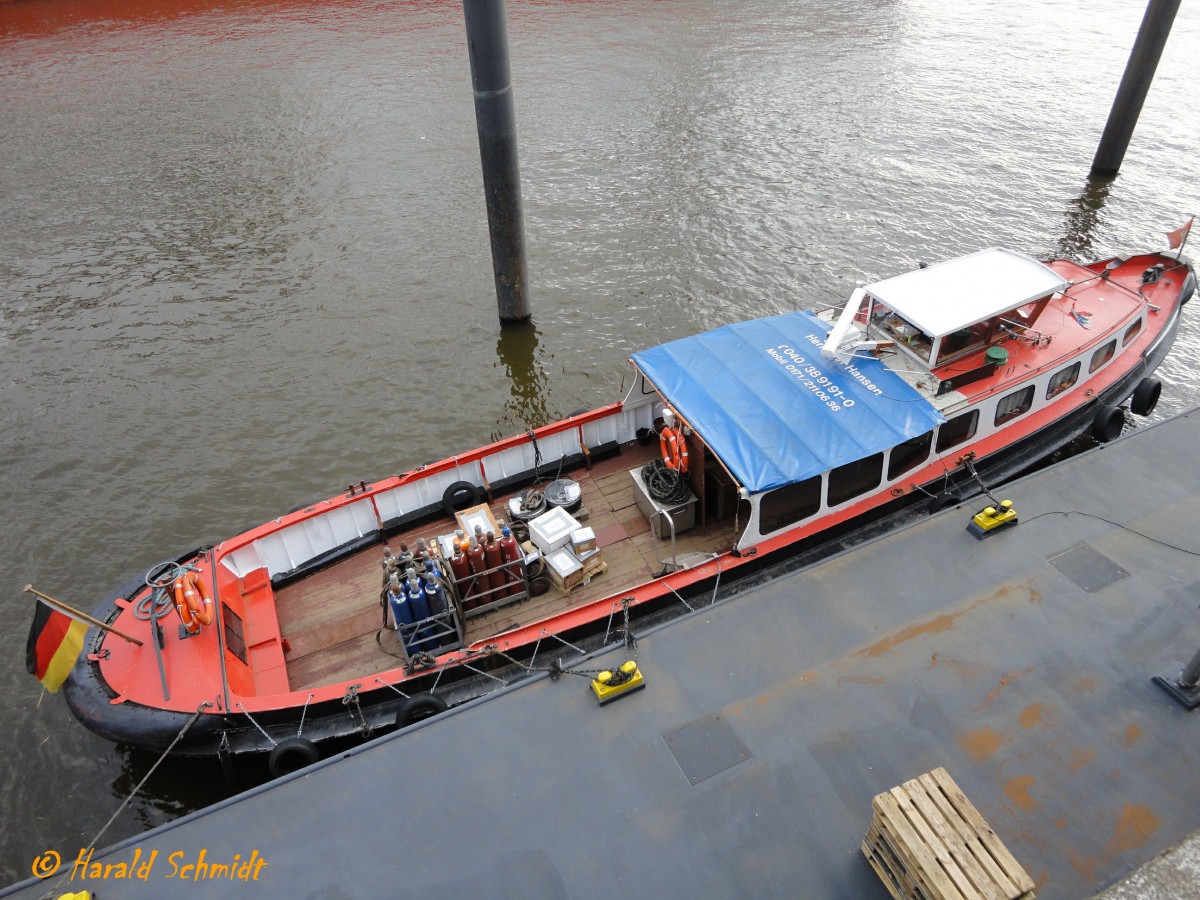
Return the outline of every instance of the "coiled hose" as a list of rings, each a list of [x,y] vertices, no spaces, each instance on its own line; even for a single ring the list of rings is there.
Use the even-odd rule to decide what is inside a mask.
[[[652,499],[663,504],[672,505],[686,502],[691,497],[686,478],[679,471],[667,468],[662,458],[656,458],[641,469],[641,476]]]

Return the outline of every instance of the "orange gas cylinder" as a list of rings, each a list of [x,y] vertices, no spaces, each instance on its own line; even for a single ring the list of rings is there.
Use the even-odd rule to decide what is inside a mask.
[[[488,531],[484,545],[486,567],[491,570],[488,576],[493,593],[489,596],[489,600],[498,600],[508,595],[505,573],[499,568],[504,562],[500,545],[495,539],[494,533]]]
[[[468,604],[467,593],[471,579],[471,571],[469,562],[460,545],[450,559],[450,566],[464,609],[473,608]]]
[[[485,575],[480,574],[487,569],[483,548],[472,536],[466,555],[473,576],[468,581],[468,585],[465,594],[464,608],[473,609],[481,602],[480,594],[490,588],[490,582]],[[486,598],[482,599],[486,602]]]
[[[519,560],[520,556],[516,540],[506,525],[501,528],[502,535],[498,542],[504,562],[509,563]],[[506,566],[504,571],[507,579],[507,595],[517,594],[523,590],[521,570],[520,564]]]

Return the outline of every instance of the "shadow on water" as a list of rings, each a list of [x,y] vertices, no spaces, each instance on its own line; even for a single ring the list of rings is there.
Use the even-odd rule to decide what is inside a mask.
[[[1094,241],[1096,233],[1104,230],[1106,223],[1102,212],[1114,179],[1093,177],[1088,179],[1081,193],[1068,203],[1064,232],[1058,244],[1058,255],[1078,261],[1091,261],[1095,259]]]
[[[498,363],[503,366],[509,382],[510,396],[504,403],[504,411],[492,435],[493,441],[513,433],[539,427],[558,417],[551,415],[548,403],[549,389],[540,342],[540,334],[534,322],[507,326],[501,329],[497,344]]]

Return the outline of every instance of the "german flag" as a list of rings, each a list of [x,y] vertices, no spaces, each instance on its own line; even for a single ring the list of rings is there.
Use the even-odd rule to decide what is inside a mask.
[[[36,604],[35,615],[27,642],[27,670],[34,675],[52,692],[57,692],[69,674],[82,649],[88,626],[50,607],[39,600]]]

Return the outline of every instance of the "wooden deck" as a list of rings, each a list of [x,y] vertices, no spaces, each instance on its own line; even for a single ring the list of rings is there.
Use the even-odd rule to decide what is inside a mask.
[[[281,633],[285,640],[288,678],[292,691],[367,676],[399,665],[400,645],[392,629],[383,629],[383,611],[380,605],[382,548],[373,546],[276,592]],[[629,470],[645,464],[657,454],[657,445],[643,448],[635,444],[625,445],[617,456],[568,473],[582,488],[581,522],[594,529],[607,569],[567,594],[552,586],[547,592],[468,620],[467,642],[474,642],[631,588],[663,570],[659,558],[670,558],[670,545],[657,540],[635,502]],[[730,549],[734,538],[732,521],[703,525],[699,524],[677,538],[676,557],[684,560],[688,554],[709,554]],[[420,536],[431,544],[437,535],[452,532],[455,525],[447,518],[390,539],[393,549],[403,540],[411,547]],[[506,519],[507,494],[490,506],[497,520]]]

